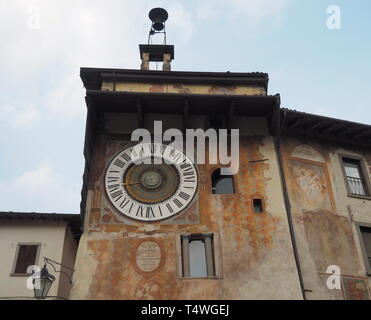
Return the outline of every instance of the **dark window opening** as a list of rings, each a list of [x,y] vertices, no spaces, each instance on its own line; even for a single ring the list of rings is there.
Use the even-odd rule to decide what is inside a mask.
[[[209,234],[193,234],[181,236],[182,256],[182,271],[183,277],[188,277],[192,278],[203,277],[215,276],[214,248],[213,241],[213,235]]]
[[[27,273],[27,268],[32,265],[35,265],[37,256],[38,249],[39,245],[19,245],[18,249],[18,253],[16,258],[16,262],[14,272],[16,274],[23,274]]]
[[[264,212],[263,206],[263,202],[262,199],[253,199],[253,205],[255,214],[256,213],[260,213]]]
[[[222,170],[218,169],[213,172],[212,177],[212,193],[215,194],[231,194],[235,193],[234,188],[233,176],[231,175],[221,175],[221,171]]]
[[[371,228],[369,227],[365,227],[361,226],[360,229],[365,250],[365,260],[367,260],[368,264],[366,266],[370,274],[371,268]]]
[[[368,196],[368,191],[366,187],[366,181],[362,171],[361,163],[359,159],[343,158],[344,169],[349,189],[349,192],[354,195],[367,196]]]

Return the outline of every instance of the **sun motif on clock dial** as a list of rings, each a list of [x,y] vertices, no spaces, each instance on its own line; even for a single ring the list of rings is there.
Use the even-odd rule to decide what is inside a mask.
[[[198,180],[197,171],[191,160],[183,153],[172,146],[153,143],[142,143],[124,150],[120,152],[112,159],[107,168],[105,176],[105,187],[107,195],[114,207],[122,214],[130,218],[146,222],[162,220],[173,216],[183,210],[191,203],[196,192]]]

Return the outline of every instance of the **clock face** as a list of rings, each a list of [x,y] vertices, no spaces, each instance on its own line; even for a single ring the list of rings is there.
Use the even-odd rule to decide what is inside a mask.
[[[106,171],[105,180],[105,187],[107,195],[113,205],[119,212],[128,217],[142,221],[157,221],[171,217],[183,210],[191,203],[196,191],[198,178],[196,169],[191,160],[179,150],[169,145],[147,143],[143,143],[122,151],[115,156],[110,163]]]

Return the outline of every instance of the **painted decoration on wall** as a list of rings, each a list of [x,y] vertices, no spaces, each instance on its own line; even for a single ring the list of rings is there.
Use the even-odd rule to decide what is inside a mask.
[[[290,160],[288,164],[290,172],[292,177],[291,182],[292,193],[294,197],[294,201],[297,206],[301,208],[303,212],[308,211],[314,212],[323,210],[328,211],[333,211],[331,199],[330,189],[327,176],[326,167],[316,164],[302,161]]]
[[[309,145],[305,144],[301,144],[297,146],[296,146],[291,155],[296,158],[300,158],[313,161],[321,162],[325,162],[325,160],[321,154],[319,152]]]

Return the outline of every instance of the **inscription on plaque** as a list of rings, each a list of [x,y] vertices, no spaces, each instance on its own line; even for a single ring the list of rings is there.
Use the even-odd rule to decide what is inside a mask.
[[[161,260],[161,249],[159,245],[155,242],[153,241],[145,241],[141,243],[137,249],[136,256],[136,263],[139,269],[143,271],[144,272],[151,272],[155,270],[159,267]]]

